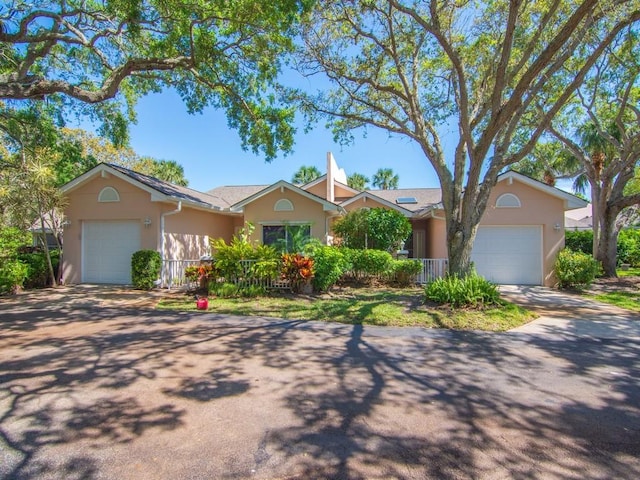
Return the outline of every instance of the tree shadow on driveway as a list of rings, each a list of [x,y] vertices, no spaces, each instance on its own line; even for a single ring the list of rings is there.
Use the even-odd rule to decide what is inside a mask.
[[[49,313],[43,308],[34,307],[2,321],[5,328],[14,319],[20,326],[0,338],[0,478],[289,478],[591,478],[640,478],[640,344],[625,340],[559,339],[536,336],[383,328],[268,319],[116,309],[75,308]]]

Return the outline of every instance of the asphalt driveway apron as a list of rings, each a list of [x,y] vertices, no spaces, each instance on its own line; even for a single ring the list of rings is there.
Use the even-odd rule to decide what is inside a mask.
[[[64,300],[57,292],[43,292],[16,299],[0,299],[0,477],[27,479],[239,479],[336,478],[351,479],[640,478],[640,343],[633,338],[605,338],[523,333],[490,334],[407,328],[388,328],[261,318],[225,317],[208,313],[160,312],[113,299],[91,300],[69,289]]]

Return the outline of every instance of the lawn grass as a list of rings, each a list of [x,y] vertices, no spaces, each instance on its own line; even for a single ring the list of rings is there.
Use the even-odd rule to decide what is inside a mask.
[[[605,292],[592,295],[587,295],[588,297],[598,301],[634,311],[640,312],[640,291],[634,292],[619,291],[617,292]]]
[[[357,288],[338,291],[334,294],[318,295],[301,295],[275,294],[270,296],[254,298],[210,298],[208,312],[229,315],[257,316],[301,320],[310,320],[384,326],[419,326],[431,328],[496,331],[504,331],[522,325],[536,317],[533,313],[509,303],[483,310],[454,310],[423,305],[423,290],[418,288],[404,289]],[[194,299],[190,294],[163,299],[158,305],[158,309],[185,311],[196,310]]]
[[[617,273],[619,277],[636,276],[640,276],[640,267],[632,267],[634,268],[630,268],[627,270],[617,269]]]

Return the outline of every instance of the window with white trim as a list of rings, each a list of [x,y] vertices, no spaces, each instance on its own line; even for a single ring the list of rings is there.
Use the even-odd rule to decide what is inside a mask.
[[[311,239],[311,224],[288,225],[282,224],[280,225],[263,225],[263,244],[273,246],[279,251],[288,252],[299,253],[304,245]]]
[[[294,209],[293,203],[290,200],[286,199],[280,199],[275,203],[274,207],[274,211],[293,211]]]
[[[496,201],[496,208],[521,208],[521,203],[518,197],[511,193],[505,193],[498,197]]]
[[[115,188],[109,186],[103,188],[100,192],[98,196],[98,202],[102,203],[113,202],[119,202],[120,200],[119,194]]]

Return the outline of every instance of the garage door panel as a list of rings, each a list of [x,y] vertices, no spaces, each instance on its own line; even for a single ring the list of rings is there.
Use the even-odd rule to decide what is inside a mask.
[[[82,281],[88,283],[131,284],[131,257],[134,252],[140,249],[140,223],[136,221],[85,221],[83,225],[83,270]]]
[[[542,283],[542,238],[540,226],[522,226],[518,227],[479,227],[472,253],[472,260],[478,273],[493,282],[500,284],[525,284],[538,285]]]

